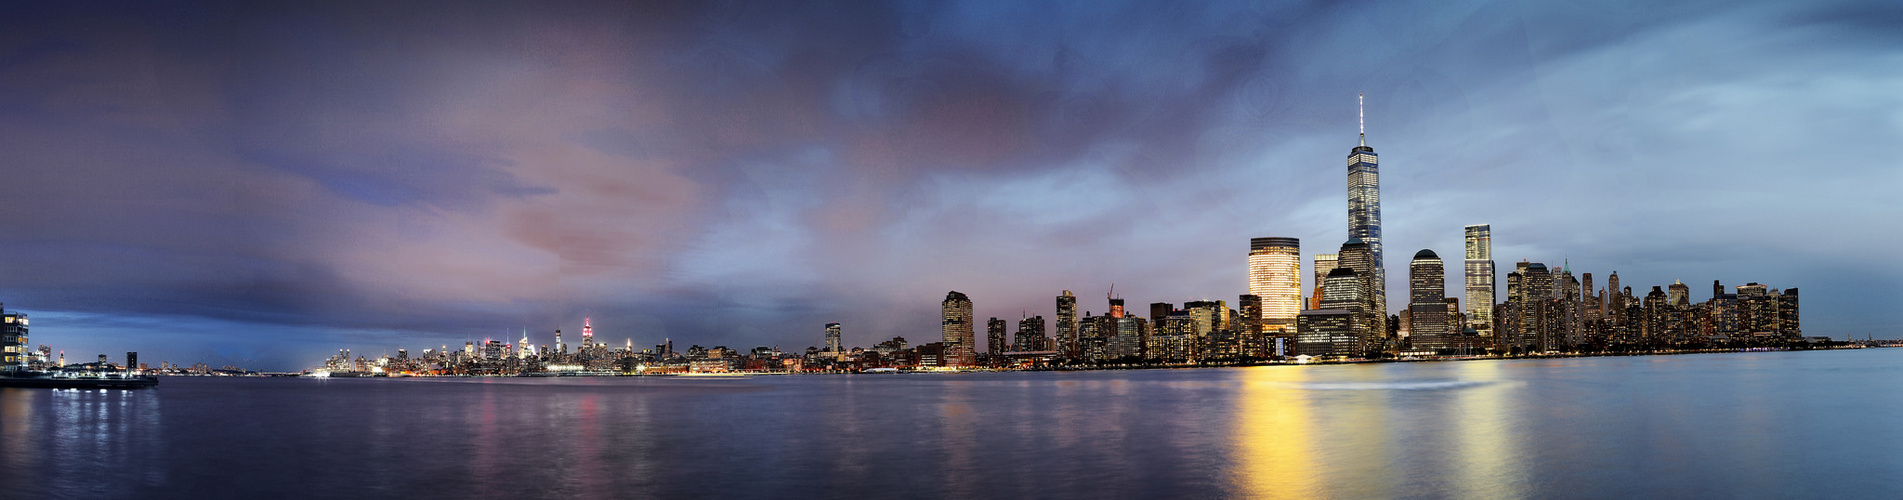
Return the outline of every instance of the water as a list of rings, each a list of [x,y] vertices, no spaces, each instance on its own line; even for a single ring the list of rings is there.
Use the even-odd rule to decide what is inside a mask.
[[[636,378],[556,379],[262,379],[166,378],[156,391],[0,390],[0,498],[561,497],[928,497],[1152,498],[1253,497],[1764,497],[1895,498],[1903,482],[1903,348],[1874,350],[1222,369],[932,375],[783,376],[736,379]]]

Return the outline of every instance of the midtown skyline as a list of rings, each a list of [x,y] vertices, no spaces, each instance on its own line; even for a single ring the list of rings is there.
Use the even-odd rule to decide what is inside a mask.
[[[392,7],[376,16],[346,15],[318,5],[270,9],[141,6],[106,12],[9,4],[0,52],[0,167],[14,191],[0,202],[10,241],[0,245],[0,303],[34,317],[34,341],[77,353],[141,351],[144,358],[298,368],[347,344],[365,351],[577,330],[586,315],[609,337],[649,345],[667,337],[711,345],[817,345],[827,322],[843,323],[846,345],[938,333],[936,305],[948,289],[973,296],[975,318],[1051,315],[1051,296],[1072,289],[1082,315],[1113,285],[1137,303],[1232,299],[1248,290],[1241,240],[1281,235],[1306,242],[1302,264],[1343,241],[1341,155],[1356,128],[1352,97],[1366,93],[1368,144],[1382,153],[1382,222],[1389,314],[1406,306],[1408,257],[1429,248],[1443,261],[1449,297],[1461,297],[1463,227],[1490,223],[1499,280],[1521,259],[1620,275],[1627,283],[1700,285],[1714,279],[1804,287],[1807,335],[1893,333],[1903,265],[1886,258],[1902,208],[1885,191],[1901,183],[1902,67],[1892,5],[1844,3],[1601,7],[1479,4],[1414,12],[1412,6],[1022,6],[690,7],[641,11],[594,4],[526,13],[481,6]],[[1844,147],[1869,160],[1831,161]]]

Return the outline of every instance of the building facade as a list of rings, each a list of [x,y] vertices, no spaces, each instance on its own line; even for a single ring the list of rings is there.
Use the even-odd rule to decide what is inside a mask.
[[[31,344],[29,340],[28,329],[28,316],[24,313],[5,313],[3,306],[0,306],[0,370],[17,369],[24,367]]]
[[[836,322],[826,324],[825,331],[825,345],[824,350],[830,352],[836,353],[843,352],[841,338],[841,324]]]
[[[1415,348],[1426,349],[1439,349],[1447,347],[1445,340],[1453,332],[1449,332],[1445,296],[1445,268],[1440,258],[1428,248],[1417,252],[1410,264],[1410,299],[1409,303],[1410,339]]]
[[[1064,290],[1056,299],[1056,332],[1057,344],[1056,349],[1060,355],[1066,358],[1076,358],[1080,355],[1078,349],[1077,297],[1070,290]]]
[[[1002,355],[1007,350],[1007,321],[994,317],[988,319],[987,324],[987,354],[995,358]]]
[[[973,364],[975,357],[975,338],[972,301],[963,293],[950,291],[941,303],[942,317],[942,334],[944,366],[967,366]]]
[[[1464,273],[1468,323],[1483,335],[1491,335],[1494,313],[1494,307],[1497,301],[1495,265],[1491,255],[1490,225],[1483,224],[1465,226],[1465,250]]]
[[[1252,238],[1248,260],[1249,274],[1249,294],[1258,297],[1261,301],[1259,324],[1264,329],[1274,331],[1292,329],[1297,315],[1302,309],[1301,268],[1299,239],[1286,237]]]
[[[1338,254],[1330,254],[1316,254],[1313,258],[1312,270],[1313,278],[1308,309],[1319,309],[1322,294],[1323,284],[1328,273],[1340,265]]]

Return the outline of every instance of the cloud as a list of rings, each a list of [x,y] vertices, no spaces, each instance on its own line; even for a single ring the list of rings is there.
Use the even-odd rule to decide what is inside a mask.
[[[1071,288],[1093,312],[1111,283],[1131,302],[1230,299],[1241,292],[1248,237],[1298,236],[1309,254],[1332,252],[1346,236],[1341,167],[1354,138],[1353,93],[1367,94],[1369,142],[1382,154],[1390,296],[1402,296],[1404,258],[1420,247],[1456,255],[1463,224],[1493,223],[1501,262],[1526,257],[1648,285],[1712,279],[1804,287],[1818,331],[1895,320],[1851,305],[1894,295],[1903,268],[1883,263],[1901,207],[1881,190],[1898,182],[1899,54],[1880,20],[1896,14],[1886,3],[1824,4],[1465,4],[1424,7],[1399,4],[665,4],[184,6],[101,12],[53,6],[7,6],[0,34],[0,160],[9,190],[0,203],[9,241],[0,247],[0,293],[11,306],[59,319],[192,324],[198,331],[153,337],[289,368],[344,344],[367,351],[530,329],[533,341],[592,316],[605,339],[798,348],[817,341],[820,324],[843,321],[854,345],[902,334],[917,343],[937,336],[936,305],[949,288],[971,293],[981,317],[1052,313],[1052,295]],[[1844,263],[1868,263],[1860,281],[1840,278]]]

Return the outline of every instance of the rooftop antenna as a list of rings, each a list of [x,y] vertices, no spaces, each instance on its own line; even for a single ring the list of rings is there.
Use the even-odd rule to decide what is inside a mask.
[[[1359,93],[1358,94],[1357,98],[1358,102],[1358,124],[1360,135],[1360,146],[1365,147],[1365,112],[1364,95]]]

